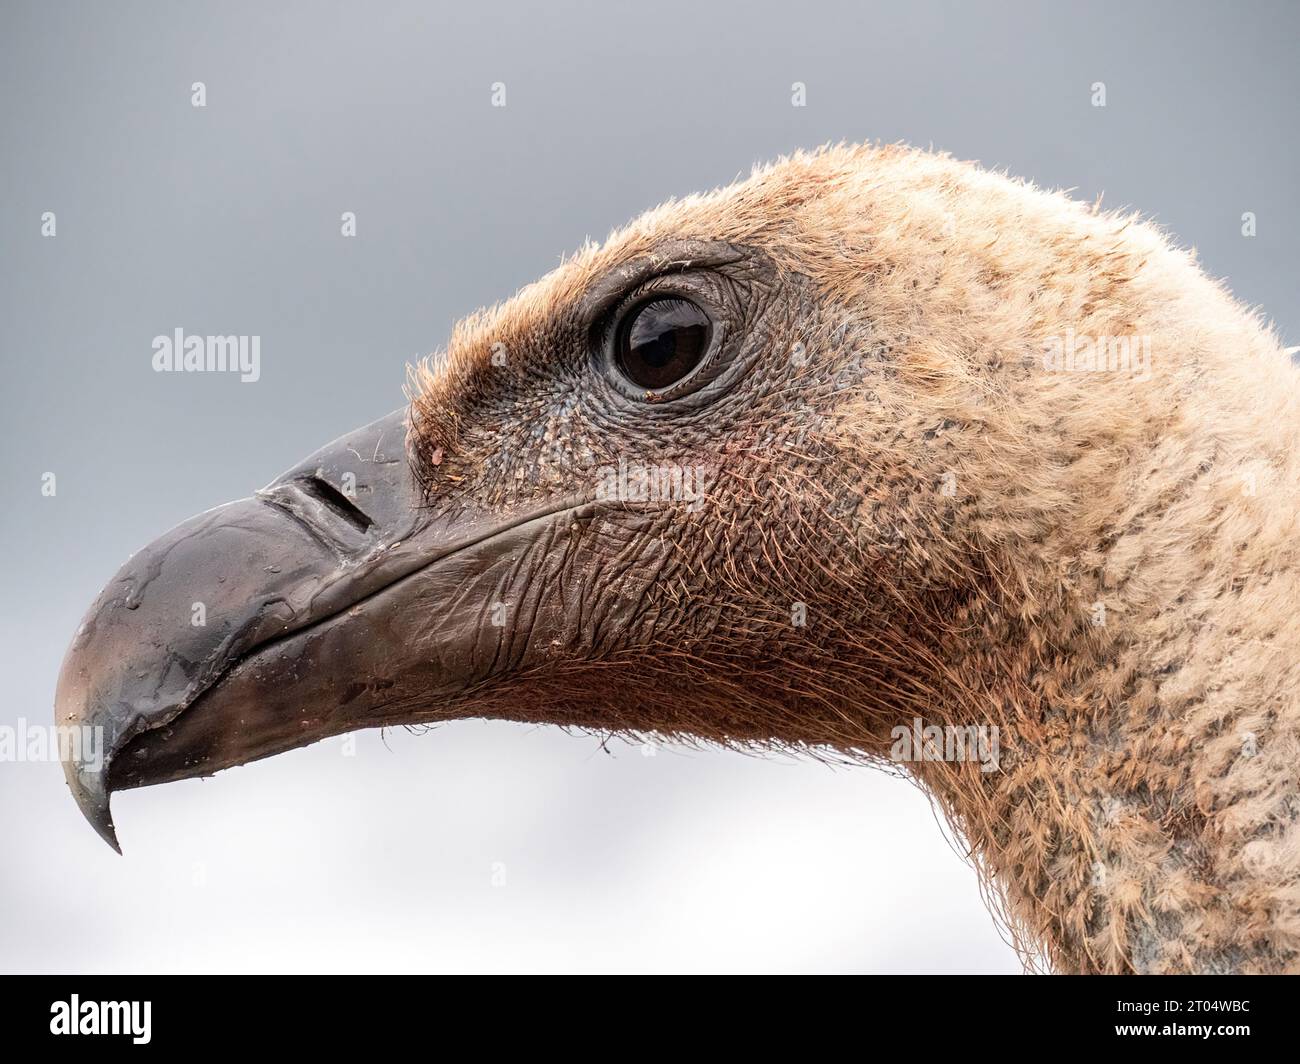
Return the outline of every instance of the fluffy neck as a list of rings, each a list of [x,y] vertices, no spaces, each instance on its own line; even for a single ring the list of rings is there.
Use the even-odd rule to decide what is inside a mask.
[[[997,730],[997,771],[975,762],[924,762],[911,766],[1005,894],[1008,915],[1057,970],[1095,972],[1294,971],[1300,958],[1300,837],[1294,781],[1297,756],[1293,604],[1300,592],[1294,571],[1199,579],[1185,584],[1181,605],[1159,610],[1152,602],[1091,631],[1081,629],[1054,648],[1006,645],[995,664],[1001,679],[964,704],[954,701],[929,721],[949,725],[992,724]],[[994,665],[985,654],[978,667],[989,673]]]
[[[949,650],[949,668],[965,680],[936,715],[953,724],[995,722],[1000,731],[1000,770],[983,774],[977,766],[927,762],[917,772],[1006,895],[1008,917],[1058,970],[1092,972],[1274,972],[1300,969],[1300,801],[1294,781],[1300,758],[1300,620],[1300,474],[1296,372],[1274,339],[1197,273],[1128,332],[1152,336],[1156,360],[1146,381],[1119,374],[1026,374],[1009,385],[1029,430],[1003,441],[1018,472],[1001,483],[968,469],[981,504],[982,537],[1004,577],[980,609],[976,638]]]

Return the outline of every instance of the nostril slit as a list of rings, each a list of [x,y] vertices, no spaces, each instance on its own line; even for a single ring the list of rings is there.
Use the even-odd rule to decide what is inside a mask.
[[[313,497],[338,516],[363,533],[373,526],[375,522],[371,519],[346,496],[331,484],[318,476],[311,476],[302,479],[300,483],[305,493]]]

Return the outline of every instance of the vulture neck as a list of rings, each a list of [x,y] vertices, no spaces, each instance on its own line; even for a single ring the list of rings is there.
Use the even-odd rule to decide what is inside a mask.
[[[938,711],[938,724],[997,726],[999,752],[996,772],[975,761],[924,761],[909,767],[942,806],[983,872],[997,883],[1015,940],[1059,972],[1294,972],[1300,965],[1300,804],[1295,783],[1300,756],[1300,610],[1300,439],[1294,368],[1276,346],[1241,355],[1236,367],[1193,387],[1197,373],[1175,372],[1144,394],[1113,399],[1107,448],[1079,448],[1040,531],[1018,555],[1003,542],[998,590],[966,624],[968,635],[936,652],[956,679]]]

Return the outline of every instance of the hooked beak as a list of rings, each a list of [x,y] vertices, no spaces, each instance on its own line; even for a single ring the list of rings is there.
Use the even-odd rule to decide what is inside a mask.
[[[169,532],[128,560],[90,608],[65,658],[56,693],[56,723],[97,739],[77,744],[64,772],[84,816],[120,854],[109,803],[110,792],[206,775],[359,728],[440,719],[448,702],[491,674],[503,649],[515,643],[511,633],[485,619],[523,551],[586,507],[581,499],[548,500],[513,513],[488,512],[466,504],[440,510],[428,500],[407,459],[405,411],[398,411],[328,445],[254,495],[198,515]]]

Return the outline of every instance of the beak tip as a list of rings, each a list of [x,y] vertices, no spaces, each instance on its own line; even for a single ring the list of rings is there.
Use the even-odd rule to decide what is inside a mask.
[[[89,769],[68,761],[65,765],[67,781],[79,808],[89,823],[109,846],[121,856],[122,851],[111,815],[110,794],[105,785],[106,768]]]

